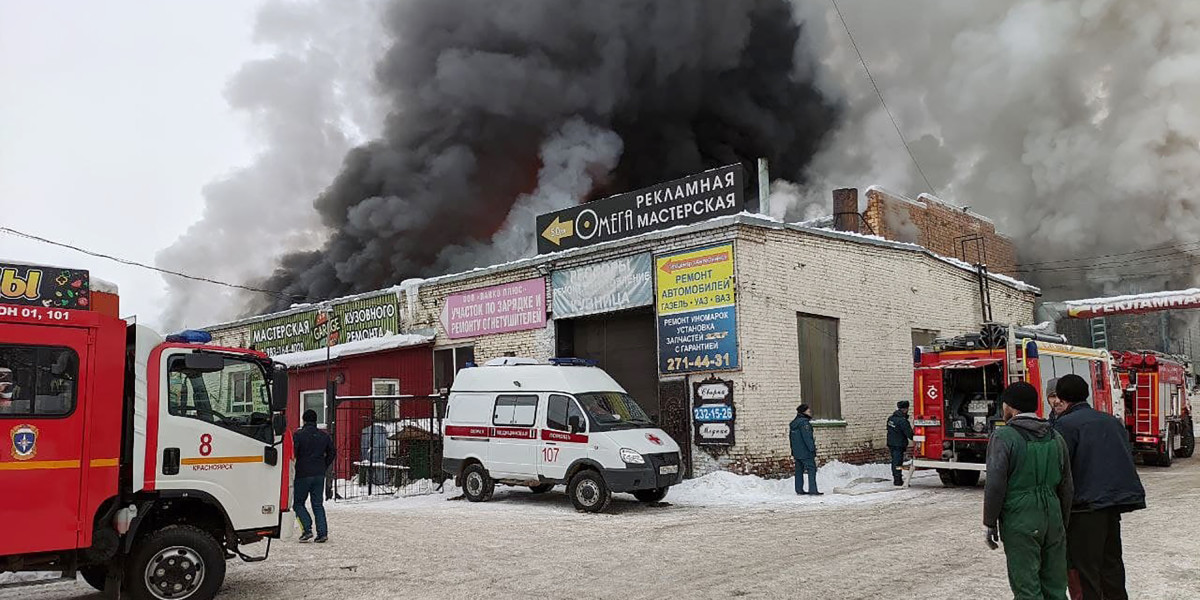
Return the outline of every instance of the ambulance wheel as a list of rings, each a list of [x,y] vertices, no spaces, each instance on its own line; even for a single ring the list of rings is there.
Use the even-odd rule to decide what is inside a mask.
[[[664,487],[660,488],[657,488],[645,490],[640,490],[632,492],[636,499],[644,503],[654,503],[662,501],[666,496],[669,489],[668,487]]]
[[[87,565],[79,568],[79,574],[86,583],[97,590],[103,592],[105,587],[108,570],[108,565]]]
[[[208,600],[214,597],[222,584],[226,570],[225,557],[221,546],[213,536],[198,528],[184,525],[166,527],[151,534],[140,543],[129,565],[127,580],[131,596],[136,600]]]
[[[493,495],[495,484],[481,464],[477,463],[473,463],[466,468],[463,477],[463,491],[466,498],[472,502],[481,502],[489,500]]]
[[[568,489],[572,502],[577,510],[587,512],[601,512],[606,508],[611,500],[611,493],[601,475],[593,470],[582,470],[571,479]]]
[[[535,494],[542,494],[547,492],[553,489],[554,485],[549,483],[545,483],[547,484],[542,484],[533,486],[529,486],[532,493]]]

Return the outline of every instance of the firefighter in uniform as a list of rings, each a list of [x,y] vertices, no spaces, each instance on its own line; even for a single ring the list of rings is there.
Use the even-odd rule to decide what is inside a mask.
[[[1006,424],[996,428],[989,441],[986,468],[988,474],[985,487],[984,520],[987,546],[995,550],[1003,540],[1009,581],[1015,600],[1059,600],[1067,596],[1067,562],[1066,529],[1073,498],[1070,456],[1065,440],[1046,421],[1037,417],[1039,394],[1033,386],[1025,382],[1015,382],[1005,389],[1001,396]]]
[[[903,468],[905,451],[915,434],[908,419],[908,411],[911,404],[907,401],[901,401],[896,404],[897,410],[887,419],[887,443],[891,456],[891,467],[895,486],[903,486]]]

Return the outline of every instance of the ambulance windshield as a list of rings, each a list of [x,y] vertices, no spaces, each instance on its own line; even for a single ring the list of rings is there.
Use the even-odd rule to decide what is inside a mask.
[[[575,395],[580,403],[587,412],[594,426],[593,429],[599,431],[623,429],[634,429],[653,425],[649,418],[633,398],[624,392],[590,392]]]

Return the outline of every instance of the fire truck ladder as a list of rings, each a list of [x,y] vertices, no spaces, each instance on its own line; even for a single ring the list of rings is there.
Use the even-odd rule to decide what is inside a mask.
[[[1090,324],[1092,344],[1093,348],[1100,349],[1108,349],[1106,325],[1106,320],[1103,316],[1090,319]]]
[[[1158,435],[1154,428],[1152,413],[1153,388],[1149,374],[1141,373],[1137,375],[1135,397],[1135,433],[1142,435]]]

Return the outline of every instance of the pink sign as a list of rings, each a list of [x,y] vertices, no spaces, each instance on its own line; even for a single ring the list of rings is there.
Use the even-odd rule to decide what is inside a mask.
[[[441,314],[441,322],[449,338],[454,339],[541,328],[546,326],[546,287],[544,277],[473,290],[448,296]]]

